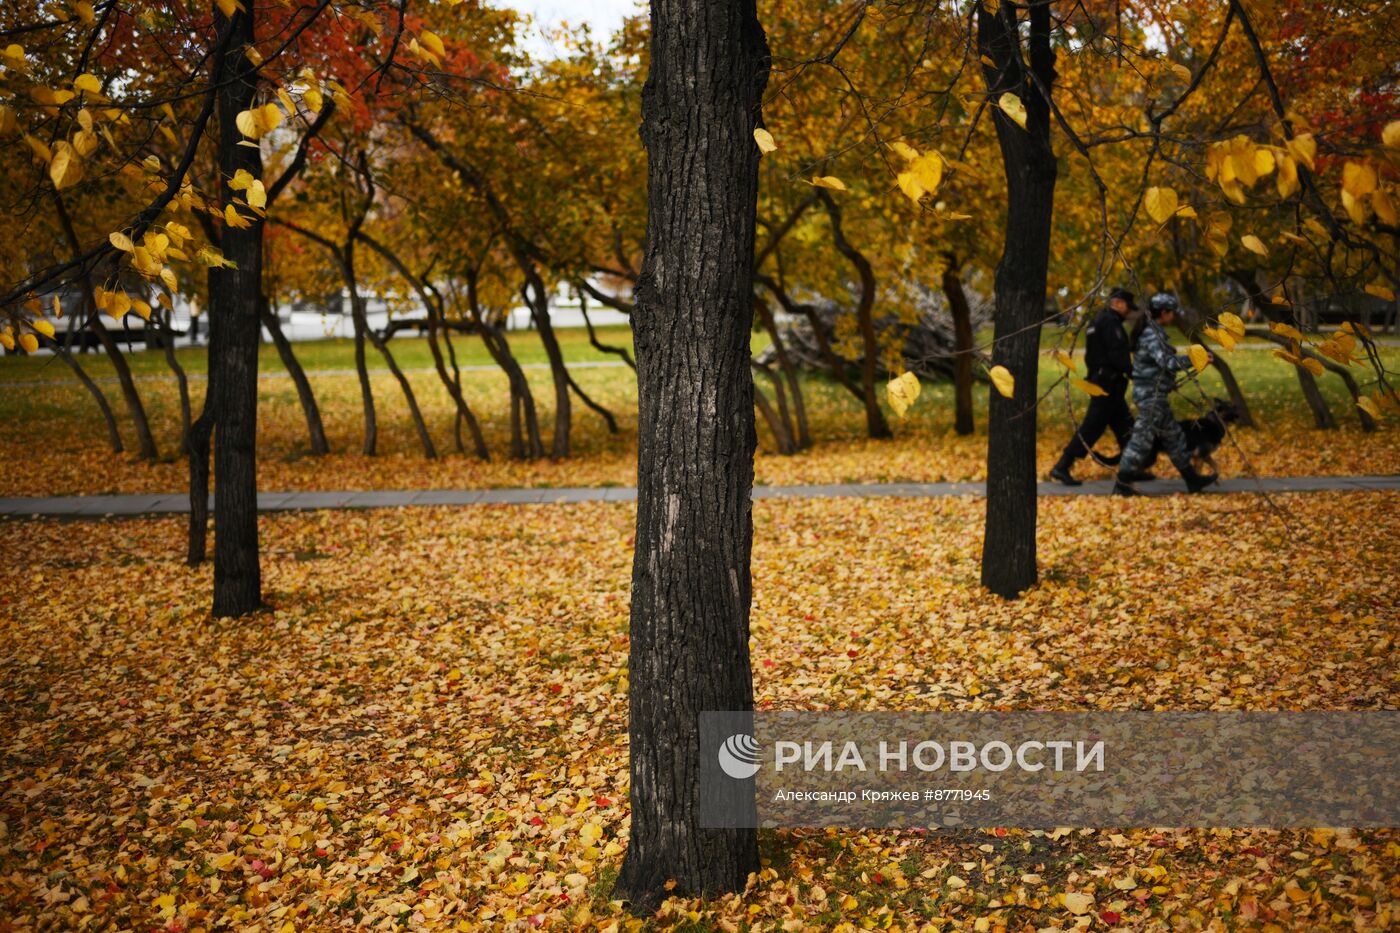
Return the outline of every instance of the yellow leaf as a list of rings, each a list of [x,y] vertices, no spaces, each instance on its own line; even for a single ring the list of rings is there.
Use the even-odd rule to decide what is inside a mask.
[[[49,165],[49,175],[56,190],[62,190],[78,182],[83,177],[83,169],[78,155],[71,145],[64,141],[60,141],[56,147],[53,158]]]
[[[848,189],[845,183],[835,176],[813,176],[810,183],[814,186],[839,191],[847,191]]]
[[[1192,344],[1188,350],[1188,354],[1195,372],[1200,373],[1208,366],[1210,359],[1209,353],[1204,347],[1199,344]]]
[[[1323,365],[1319,360],[1309,357],[1301,359],[1301,365],[1311,373],[1314,377],[1321,377],[1325,371]]]
[[[1373,418],[1379,420],[1381,417],[1380,409],[1372,398],[1367,396],[1362,396],[1356,400],[1357,407],[1363,410]]]
[[[896,141],[890,144],[892,149],[907,161],[913,161],[919,157],[919,151],[901,141]]]
[[[1377,188],[1372,195],[1371,204],[1378,218],[1385,224],[1392,227],[1400,223],[1400,215],[1389,195],[1384,189]]]
[[[916,375],[911,372],[906,372],[889,381],[887,385],[887,399],[892,409],[898,417],[903,417],[905,413],[914,403],[921,391],[921,385]]]
[[[1302,333],[1295,328],[1287,324],[1279,322],[1269,324],[1271,332],[1297,342],[1301,342],[1303,337]]]
[[[1264,177],[1273,171],[1275,167],[1275,158],[1271,150],[1262,147],[1255,150],[1254,157],[1254,169],[1257,177]]]
[[[439,36],[430,31],[425,30],[420,33],[420,38],[423,45],[436,56],[440,58],[445,55],[445,47]]]
[[[1158,224],[1163,224],[1174,215],[1178,207],[1178,195],[1171,187],[1153,187],[1147,189],[1144,196],[1144,207],[1151,218]]]
[[[925,192],[915,173],[911,171],[907,171],[897,174],[897,184],[901,191],[912,200],[917,202]]]
[[[74,10],[85,25],[92,26],[95,22],[95,13],[91,4],[85,0],[80,0],[74,6]]]
[[[319,113],[323,105],[323,96],[320,90],[316,86],[312,85],[305,90],[302,95],[303,102],[308,109],[315,113]]]
[[[1343,166],[1342,181],[1342,189],[1356,198],[1360,198],[1374,191],[1377,186],[1377,175],[1375,169],[1368,163],[1348,162]]]
[[[18,339],[20,345],[25,352],[30,353],[37,351],[38,347],[38,342],[36,337],[30,333],[22,333]]]
[[[1223,312],[1218,317],[1218,321],[1220,325],[1238,339],[1242,339],[1245,335],[1245,322],[1236,314],[1232,312]]]
[[[38,319],[30,322],[30,326],[36,331],[47,337],[52,338],[55,332],[53,325],[48,320]]]
[[[73,88],[77,91],[86,93],[91,95],[95,95],[101,93],[101,82],[97,77],[89,73],[82,73],[73,80]]]
[[[1003,396],[1009,398],[1013,397],[1015,385],[1014,376],[1002,365],[995,365],[989,369],[988,374],[996,389]]]
[[[1312,135],[1304,133],[1296,136],[1287,142],[1287,148],[1290,155],[1299,163],[1311,170],[1315,169],[1314,160],[1316,153],[1316,140]]]
[[[1299,188],[1297,169],[1297,164],[1293,157],[1286,155],[1281,155],[1278,161],[1279,172],[1276,180],[1277,188],[1280,198],[1286,199],[1296,192]]]
[[[1006,92],[999,97],[998,105],[1005,114],[1024,130],[1027,124],[1027,115],[1024,105],[1018,96],[1010,92]]]
[[[753,136],[757,145],[762,153],[774,152],[777,148],[774,138],[768,130],[761,127],[756,127],[753,132]]]
[[[246,192],[245,197],[247,202],[250,207],[257,211],[261,211],[266,208],[267,196],[265,189],[261,180],[253,180],[250,184]]]
[[[133,252],[134,246],[129,237],[123,233],[119,232],[113,232],[109,234],[109,241],[113,247],[124,252]]]
[[[232,18],[237,10],[243,9],[242,4],[235,0],[216,0],[216,4],[225,17]]]
[[[1378,283],[1370,283],[1365,288],[1365,292],[1383,300],[1392,303],[1395,299],[1394,291],[1382,284]]]
[[[228,182],[228,187],[234,191],[244,191],[254,182],[254,176],[245,169],[239,168]]]
[[[7,350],[13,350],[15,346],[15,341],[11,332],[7,329],[0,332],[0,346]]]
[[[1107,396],[1108,392],[1104,389],[1096,384],[1081,378],[1075,378],[1071,380],[1071,385],[1087,394],[1091,396]]]
[[[1382,141],[1385,146],[1391,148],[1400,148],[1400,120],[1395,120],[1386,124],[1382,131]]]
[[[1246,234],[1241,237],[1241,244],[1247,249],[1261,256],[1268,256],[1268,249],[1258,237],[1252,234]]]
[[[245,137],[256,138],[261,135],[256,110],[245,110],[236,115],[235,124],[240,133]]]
[[[1072,371],[1076,368],[1074,361],[1070,354],[1062,349],[1055,349],[1054,354],[1057,361],[1066,369]]]

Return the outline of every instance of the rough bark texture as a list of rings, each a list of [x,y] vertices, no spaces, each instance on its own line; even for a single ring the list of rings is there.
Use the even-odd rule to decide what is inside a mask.
[[[1029,74],[1022,58],[1016,7],[1002,3],[995,13],[979,4],[977,19],[979,49],[990,98],[997,101],[1005,91],[1018,95],[1028,115],[1024,130],[998,108],[994,115],[1009,195],[1004,248],[996,273],[993,365],[1002,365],[1015,377],[1015,396],[1007,399],[994,390],[990,393],[986,523],[981,574],[982,585],[1004,598],[1014,598],[1036,582],[1036,385],[1039,338],[1044,316],[1053,201],[1058,166],[1050,144],[1050,110],[1045,94],[1054,86],[1054,57],[1049,41],[1051,11],[1044,2],[1029,9]]]
[[[222,253],[238,267],[219,270],[219,287],[210,294],[209,392],[213,397],[213,471],[215,479],[214,523],[215,527],[213,614],[217,617],[235,617],[262,607],[257,518],[256,422],[263,221],[244,208],[251,222],[247,228],[226,227],[221,238]],[[231,22],[232,38],[222,64],[226,82],[218,93],[218,148],[220,176],[229,180],[242,168],[258,179],[263,173],[259,148],[241,145],[242,137],[235,124],[237,114],[253,105],[256,93],[255,74],[250,72],[245,49],[253,43],[256,0],[244,0],[246,11],[236,12]],[[231,201],[235,192],[226,189],[223,196]]]
[[[753,0],[652,0],[651,70],[644,90],[642,136],[648,152],[648,220],[646,253],[633,316],[639,397],[638,516],[632,586],[630,664],[631,836],[616,890],[637,913],[651,912],[668,893],[713,895],[742,889],[759,864],[756,831],[702,829],[698,823],[698,715],[701,711],[752,709],[749,638],[752,460],[755,446],[754,399],[749,347],[752,318],[752,266],[759,153],[752,137],[768,72],[768,49]]]
[[[950,257],[948,265],[942,273],[942,287],[954,324],[954,351],[955,431],[960,435],[971,435],[975,430],[972,393],[973,381],[973,334],[970,305],[957,267]]]
[[[283,364],[293,381],[307,425],[310,453],[315,456],[327,455],[330,451],[317,400],[304,370],[296,357],[290,342],[283,331],[277,314],[273,312],[264,296],[260,306],[261,323],[269,332]]]

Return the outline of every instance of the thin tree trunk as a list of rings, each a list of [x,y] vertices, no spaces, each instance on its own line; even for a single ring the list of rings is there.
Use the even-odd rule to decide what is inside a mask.
[[[1058,166],[1050,144],[1050,106],[1036,84],[1050,91],[1055,77],[1050,41],[1051,13],[1048,3],[1030,7],[1029,75],[1022,62],[1016,6],[1004,3],[993,13],[981,2],[977,9],[978,44],[990,98],[995,101],[1008,91],[1018,95],[1028,114],[1024,130],[999,109],[993,113],[1006,177],[1008,205],[1003,253],[995,275],[995,328],[993,364],[1004,366],[1015,379],[1015,395],[1009,399],[994,391],[990,392],[986,522],[981,571],[982,584],[1002,598],[1015,598],[1037,581],[1036,392],[1040,330],[1044,319],[1053,201]]]
[[[942,274],[942,288],[949,307],[954,327],[954,354],[955,432],[960,435],[972,435],[975,430],[973,406],[973,337],[970,306],[964,289],[959,270],[953,258],[949,256]]]
[[[106,327],[97,311],[96,295],[91,276],[85,273],[80,277],[85,299],[91,311],[89,325],[106,352],[116,374],[124,401],[136,432],[138,456],[142,460],[152,461],[158,459],[158,449],[151,431],[147,414],[124,355]],[[81,246],[64,201],[55,190],[52,195],[59,220],[70,249],[76,257],[81,252]]]
[[[588,311],[586,293],[579,288],[578,295],[580,310],[583,317],[591,345],[602,352],[619,356],[635,373],[636,365],[631,355],[625,347],[617,347],[604,344],[598,339]]]
[[[873,305],[876,291],[873,269],[867,258],[846,240],[842,227],[841,212],[834,198],[826,190],[818,190],[831,219],[834,241],[837,248],[856,268],[861,287],[857,312],[857,319],[863,345],[862,366],[862,399],[866,414],[868,436],[878,439],[893,437],[879,404],[876,384],[878,369],[879,343],[873,320]]]
[[[772,342],[776,358],[787,382],[793,401],[793,415],[797,434],[794,439],[795,449],[808,449],[812,444],[804,398],[796,368],[787,352],[771,308],[766,301],[756,295],[755,300],[762,322]]]
[[[85,389],[91,394],[103,417],[108,433],[109,443],[114,453],[122,453],[124,449],[116,419],[109,402],[102,390],[88,374],[66,346],[49,338],[44,338],[53,344],[53,350],[73,372]]]
[[[548,298],[542,281],[533,269],[533,264],[525,268],[527,279],[524,295],[534,323],[546,352],[554,385],[556,406],[552,456],[557,459],[567,459],[570,453],[571,416],[570,379],[557,338],[554,332],[548,306]]]
[[[754,387],[755,406],[764,419],[773,435],[777,452],[781,455],[790,455],[795,452],[795,447],[791,434],[791,429],[786,409],[786,404],[782,396],[782,386],[773,372],[755,361],[752,368],[763,371],[778,392],[779,409],[775,409],[773,403],[756,383]]]
[[[1183,280],[1183,289],[1188,302],[1181,307],[1177,319],[1179,328],[1188,341],[1197,342],[1203,325],[1202,311],[1206,306],[1195,278],[1188,275]],[[1239,416],[1237,423],[1240,427],[1252,428],[1257,426],[1251,410],[1232,369],[1219,353],[1212,353],[1212,366],[1217,370],[1231,402]]]
[[[158,316],[164,354],[168,366],[176,377],[180,402],[181,422],[181,432],[180,451],[188,453],[188,442],[191,424],[191,404],[187,376],[175,353],[175,336],[171,321],[171,311],[166,309],[153,312]]]
[[[261,291],[263,219],[252,215],[246,228],[226,227],[221,238],[222,252],[236,266],[219,270],[219,286],[210,296],[210,326],[217,339],[210,346],[208,392],[214,395],[213,471],[215,479],[214,525],[215,535],[213,615],[234,618],[262,607],[257,508],[256,447],[259,329]],[[255,41],[254,22],[258,0],[243,0],[244,10],[236,11],[229,26],[233,38],[223,59],[225,82],[218,93],[218,151],[220,176],[227,181],[242,169],[256,178],[263,176],[260,148],[245,145],[235,122],[237,115],[251,106],[256,98],[256,73],[244,53]],[[235,194],[226,188],[224,198],[231,204]],[[216,21],[223,22],[223,13],[216,13]]]
[[[585,405],[603,418],[606,424],[609,434],[615,435],[619,433],[619,427],[615,417],[611,411],[597,402],[585,393],[571,374],[567,374],[569,387]]]
[[[329,455],[330,447],[326,437],[318,403],[304,369],[295,355],[292,345],[282,329],[279,317],[271,310],[265,294],[259,303],[261,324],[267,329],[277,350],[284,367],[293,381],[306,422],[311,454],[315,456]]]
[[[770,59],[753,0],[653,0],[650,71],[643,97],[642,137],[648,152],[648,217],[646,250],[633,319],[639,400],[638,498],[630,625],[629,700],[631,835],[615,892],[638,914],[651,913],[667,895],[714,895],[741,890],[760,864],[755,829],[708,829],[700,826],[697,777],[698,715],[703,710],[752,710],[753,692],[749,653],[750,565],[755,400],[749,345],[753,306],[752,287],[758,152],[753,140]]]

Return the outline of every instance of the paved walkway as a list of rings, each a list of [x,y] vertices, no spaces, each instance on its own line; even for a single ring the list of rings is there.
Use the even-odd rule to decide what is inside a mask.
[[[539,504],[605,501],[626,502],[636,501],[635,487],[591,487],[583,488],[516,488],[477,490],[361,491],[259,493],[259,510],[265,512],[325,509],[356,509],[497,504]],[[0,517],[50,516],[87,518],[188,513],[189,497],[181,492],[167,494],[0,498]],[[907,498],[985,495],[985,486],[979,482],[913,483],[759,486],[754,488],[755,499],[784,498],[890,497]],[[1315,477],[1231,478],[1212,488],[1211,495],[1366,490],[1400,492],[1400,476],[1333,476]],[[1111,481],[1099,480],[1073,488],[1045,482],[1039,485],[1040,496],[1108,495]],[[1138,485],[1150,497],[1185,492],[1180,480],[1163,480]]]

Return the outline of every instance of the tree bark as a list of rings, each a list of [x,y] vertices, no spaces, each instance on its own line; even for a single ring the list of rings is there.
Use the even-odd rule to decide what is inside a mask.
[[[942,274],[942,287],[954,323],[954,353],[955,430],[958,435],[972,435],[975,430],[972,393],[973,389],[973,337],[970,306],[962,282],[959,270],[952,257],[948,257],[948,263]]]
[[[841,212],[834,198],[825,189],[817,191],[830,217],[836,247],[856,268],[860,283],[860,291],[857,310],[857,319],[863,345],[862,366],[862,401],[865,409],[868,435],[876,440],[893,436],[879,404],[876,388],[879,349],[878,340],[873,320],[873,306],[876,290],[873,269],[868,259],[844,237]]]
[[[107,429],[109,443],[114,453],[122,453],[124,449],[116,419],[106,396],[96,383],[85,371],[66,346],[50,338],[43,338],[52,344],[54,352],[68,365],[85,389],[91,394],[103,417]]]
[[[326,437],[318,403],[304,369],[295,355],[292,345],[281,328],[280,318],[271,310],[265,294],[259,304],[261,323],[269,332],[283,364],[294,384],[307,425],[310,453],[314,456],[329,455],[330,447]]]
[[[752,279],[759,152],[753,139],[770,61],[753,0],[652,0],[651,68],[643,93],[642,138],[648,153],[648,217],[646,250],[633,319],[639,395],[638,506],[632,588],[629,673],[631,834],[616,890],[635,913],[650,913],[667,895],[712,895],[741,890],[760,863],[755,829],[702,829],[698,811],[698,714],[704,710],[752,710],[753,693],[748,644],[751,577],[753,455],[756,441],[749,343],[753,308]]]
[[[978,45],[990,98],[997,101],[1006,91],[1018,95],[1028,115],[1024,130],[997,107],[993,113],[1007,182],[1008,204],[1003,254],[996,270],[993,365],[1003,365],[1015,379],[1015,394],[1011,399],[990,391],[986,521],[981,572],[982,585],[1003,598],[1015,598],[1037,581],[1036,398],[1039,338],[1044,316],[1053,204],[1057,165],[1050,143],[1050,107],[1046,97],[1055,83],[1054,55],[1050,48],[1051,12],[1047,2],[1030,7],[1029,74],[1022,63],[1016,6],[1002,3],[995,13],[979,2],[977,10]]]
[[[221,238],[222,253],[237,267],[220,269],[217,288],[210,295],[211,337],[208,392],[213,396],[213,470],[215,482],[214,524],[215,531],[213,615],[234,618],[262,607],[258,531],[256,461],[256,429],[263,220],[244,207],[240,212],[250,219],[247,228],[226,227]],[[232,38],[222,60],[224,82],[218,93],[218,155],[220,175],[226,182],[242,169],[259,179],[263,172],[259,147],[240,144],[244,139],[234,123],[238,114],[252,106],[256,98],[256,75],[245,54],[253,43],[257,0],[243,0],[245,6],[227,22]],[[236,193],[225,187],[224,198],[231,203]],[[225,23],[224,14],[216,12],[216,22]]]

